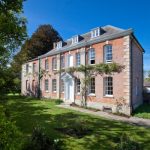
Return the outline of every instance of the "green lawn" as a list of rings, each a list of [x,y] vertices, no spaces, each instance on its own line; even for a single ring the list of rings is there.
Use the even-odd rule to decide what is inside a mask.
[[[133,114],[134,116],[147,119],[150,119],[150,104],[144,104],[140,106],[135,110],[135,112]]]
[[[142,146],[144,150],[150,150],[150,128],[139,127],[120,122],[107,120],[103,118],[92,116],[86,114],[57,107],[54,101],[50,100],[38,100],[29,98],[25,98],[17,96],[9,96],[8,107],[10,110],[12,120],[16,122],[16,124],[23,134],[27,137],[31,135],[34,126],[40,125],[44,128],[47,134],[55,138],[63,139],[65,146],[65,150],[103,150],[107,150],[114,149],[115,145],[119,142],[120,137],[123,132],[127,132],[133,140],[139,142]],[[59,127],[64,127],[71,128],[75,123],[80,120],[85,123],[86,121],[86,126],[92,130],[89,134],[81,138],[77,138],[72,136],[67,135],[55,129]]]

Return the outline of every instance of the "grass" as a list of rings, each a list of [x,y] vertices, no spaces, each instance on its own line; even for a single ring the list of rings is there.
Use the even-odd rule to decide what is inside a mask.
[[[57,139],[63,139],[65,145],[64,149],[67,150],[92,150],[90,149],[97,150],[104,150],[115,149],[116,144],[119,142],[121,134],[125,132],[129,134],[132,139],[138,142],[142,146],[144,150],[150,150],[150,141],[149,143],[150,135],[150,128],[146,128],[132,125],[125,123],[115,121],[107,120],[103,118],[97,117],[74,111],[57,107],[55,102],[52,100],[39,100],[31,98],[27,98],[18,96],[9,96],[9,100],[7,104],[10,111],[12,121],[15,121],[17,126],[27,139],[31,135],[33,128],[38,125],[44,128],[48,135]],[[81,138],[79,138],[63,133],[55,128],[66,128],[71,129],[76,121],[80,123],[80,120],[82,126],[83,121],[89,130],[93,131]]]
[[[150,104],[144,104],[140,106],[134,111],[133,115],[137,117],[148,119],[150,119]]]

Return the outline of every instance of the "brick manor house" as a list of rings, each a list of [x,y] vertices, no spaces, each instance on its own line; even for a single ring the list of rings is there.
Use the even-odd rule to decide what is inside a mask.
[[[121,111],[126,114],[130,115],[132,112],[132,108],[134,109],[142,103],[143,101],[142,93],[143,89],[143,54],[144,50],[133,33],[132,29],[125,30],[109,25],[101,27],[97,27],[86,33],[81,35],[76,35],[65,41],[61,41],[54,43],[54,47],[49,52],[34,59],[29,61],[22,65],[22,84],[21,88],[22,92],[22,95],[36,96],[37,97],[40,89],[41,96],[47,98],[57,99],[61,99],[65,102],[70,103],[74,102],[80,105],[82,100],[81,93],[81,79],[85,76],[79,72],[74,73],[74,76],[68,73],[62,73],[56,74],[55,72],[61,69],[70,67],[90,64],[90,65],[102,63],[110,63],[114,62],[119,64],[125,66],[121,73],[116,73],[112,75],[106,75],[102,76],[98,75],[92,78],[90,82],[89,87],[87,99],[87,106],[95,108],[102,110],[109,109],[113,112],[116,112],[118,108],[118,102],[125,101],[125,105],[122,105]],[[40,72],[45,71],[43,77],[40,76]]]

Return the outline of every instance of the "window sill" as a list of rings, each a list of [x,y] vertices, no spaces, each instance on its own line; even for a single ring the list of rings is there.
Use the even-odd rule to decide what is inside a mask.
[[[57,69],[53,69],[53,71],[57,71]]]
[[[109,62],[104,62],[107,64],[111,64],[112,62],[113,61]]]
[[[45,91],[45,93],[49,93],[49,91]]]
[[[80,95],[80,93],[76,93],[76,95]]]
[[[56,93],[56,91],[51,91],[54,93]]]
[[[112,95],[105,95],[104,98],[114,98],[114,96]]]
[[[92,93],[91,93],[87,96],[96,96],[96,94]]]

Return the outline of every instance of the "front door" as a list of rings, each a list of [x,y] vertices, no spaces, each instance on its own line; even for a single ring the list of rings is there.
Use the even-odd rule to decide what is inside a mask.
[[[65,100],[69,102],[74,102],[74,82],[72,78],[68,79],[65,83]]]

